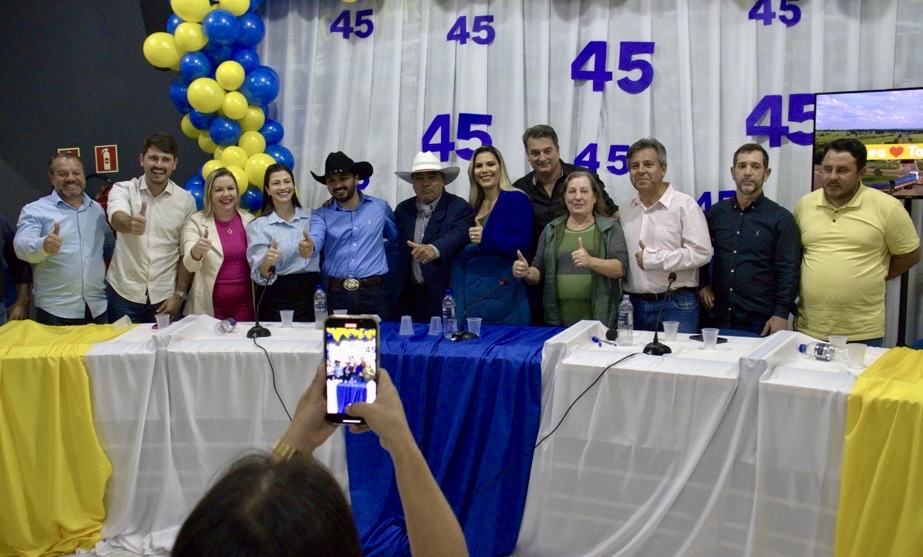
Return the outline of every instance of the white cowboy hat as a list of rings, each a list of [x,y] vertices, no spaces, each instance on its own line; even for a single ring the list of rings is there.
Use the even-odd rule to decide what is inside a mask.
[[[459,167],[453,166],[443,167],[435,153],[421,151],[414,157],[411,171],[396,171],[395,175],[409,183],[413,183],[412,174],[418,172],[434,171],[443,173],[444,178],[444,183],[447,185],[456,179],[460,171]]]

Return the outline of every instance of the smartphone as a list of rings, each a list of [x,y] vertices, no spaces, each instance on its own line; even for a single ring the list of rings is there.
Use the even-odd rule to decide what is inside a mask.
[[[690,340],[703,342],[704,340],[702,334],[694,334],[689,337]],[[727,338],[718,336],[715,344],[727,343]]]
[[[362,424],[366,422],[361,418],[348,415],[345,410],[348,405],[355,402],[374,402],[377,392],[377,377],[380,353],[380,341],[379,320],[377,316],[369,315],[332,315],[325,320],[324,331],[324,344],[326,375],[326,408],[325,419],[332,424]]]

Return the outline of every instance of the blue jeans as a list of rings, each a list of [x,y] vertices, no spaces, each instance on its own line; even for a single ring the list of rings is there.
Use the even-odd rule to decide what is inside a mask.
[[[678,332],[691,334],[699,332],[699,304],[697,294],[691,289],[671,293],[669,297],[663,300],[655,301],[644,300],[635,295],[630,296],[634,309],[634,330],[641,330],[654,331],[661,309],[660,324],[664,321],[679,321]],[[657,329],[663,331],[662,325]]]
[[[360,287],[357,291],[350,291],[340,288],[330,288],[328,295],[328,311],[332,315],[335,309],[347,309],[349,314],[353,315],[360,314],[378,314],[382,321],[390,321],[390,309],[386,292],[382,284]]]
[[[126,314],[133,323],[154,323],[156,310],[160,304],[142,303],[137,303],[129,300],[121,296],[111,287],[107,287],[108,307],[108,314],[109,322],[113,323]]]

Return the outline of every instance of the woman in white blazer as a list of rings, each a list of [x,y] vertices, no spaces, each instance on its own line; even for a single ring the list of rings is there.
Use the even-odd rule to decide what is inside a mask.
[[[246,257],[247,242],[246,227],[255,217],[239,208],[239,193],[235,177],[228,169],[222,168],[211,173],[206,180],[203,211],[193,214],[186,222],[183,230],[183,264],[194,276],[188,299],[185,305],[184,314],[207,314],[220,319],[233,318],[239,321],[254,321],[254,311],[252,300],[251,272]]]

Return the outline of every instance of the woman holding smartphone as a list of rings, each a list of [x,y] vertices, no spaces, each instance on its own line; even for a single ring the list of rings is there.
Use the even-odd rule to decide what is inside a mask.
[[[261,288],[265,288],[259,310],[259,320],[264,321],[278,321],[280,310],[293,310],[295,322],[314,322],[313,296],[320,281],[318,256],[304,258],[299,249],[299,243],[307,239],[310,227],[311,211],[303,208],[298,200],[295,181],[291,170],[282,164],[273,164],[267,168],[264,181],[262,216],[254,220],[247,228],[247,258],[251,267],[251,277]]]
[[[184,310],[185,314],[206,314],[221,319],[232,318],[238,321],[254,321],[250,270],[246,257],[247,242],[245,228],[254,218],[251,214],[240,209],[238,186],[233,174],[225,168],[214,170],[207,178],[202,211],[194,214],[185,222],[182,235],[183,247],[183,266],[195,275]]]

